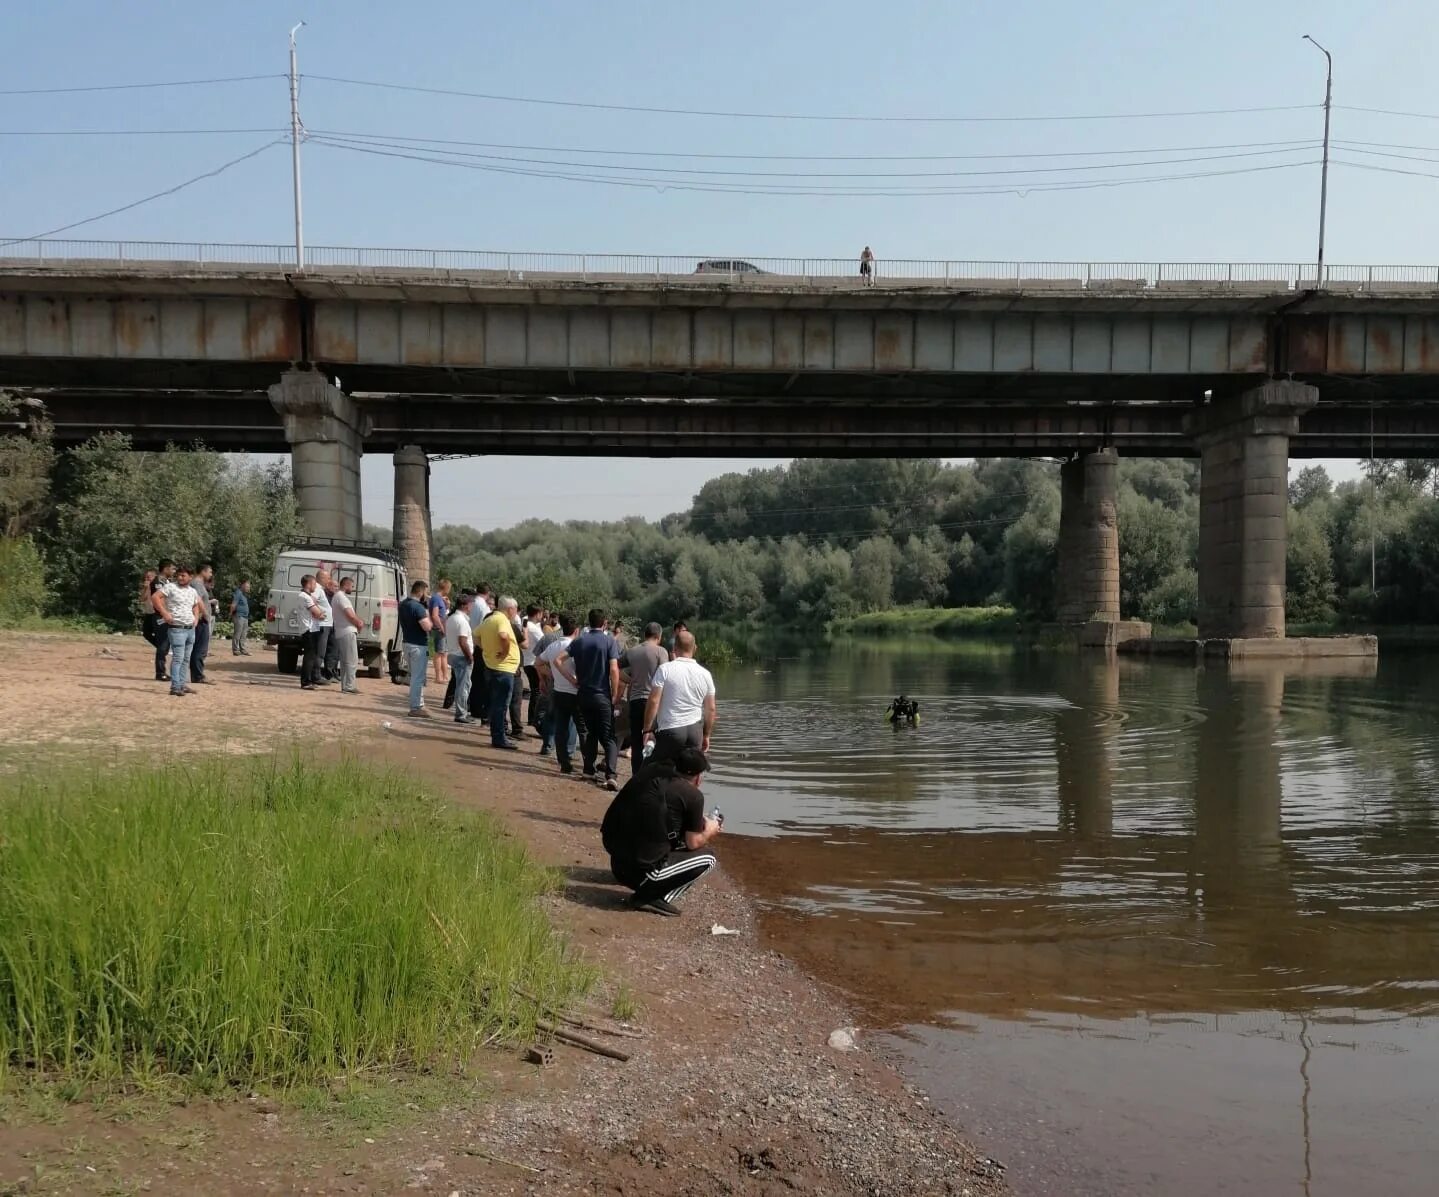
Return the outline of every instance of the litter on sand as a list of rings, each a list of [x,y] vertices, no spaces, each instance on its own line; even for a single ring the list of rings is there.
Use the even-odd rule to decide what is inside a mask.
[[[715,936],[736,935],[740,933],[737,929],[730,929],[720,924],[716,923],[712,925],[711,934]]]

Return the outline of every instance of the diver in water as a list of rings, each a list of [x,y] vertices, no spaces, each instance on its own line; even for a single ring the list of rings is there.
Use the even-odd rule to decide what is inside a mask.
[[[901,695],[894,699],[886,710],[885,715],[886,721],[896,728],[903,724],[911,726],[919,726],[919,705],[916,701]]]

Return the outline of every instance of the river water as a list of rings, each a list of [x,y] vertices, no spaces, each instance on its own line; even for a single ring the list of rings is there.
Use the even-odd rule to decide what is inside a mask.
[[[845,645],[823,654],[736,668],[720,677],[721,727],[708,795],[727,813],[725,859],[760,899],[765,930],[802,962],[847,987],[941,1108],[1004,1165],[1019,1192],[1069,1194],[1433,1194],[1439,1179],[1439,657],[1397,653],[1379,662],[1266,663],[1217,669],[925,641]],[[920,727],[890,729],[883,708],[901,690],[921,703]]]

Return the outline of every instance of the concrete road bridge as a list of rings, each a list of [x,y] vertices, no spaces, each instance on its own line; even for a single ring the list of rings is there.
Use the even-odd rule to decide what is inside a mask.
[[[199,440],[216,449],[291,450],[301,510],[316,535],[357,536],[360,525],[359,458],[366,450],[395,453],[398,530],[425,527],[429,452],[766,456],[1049,455],[1065,458],[1060,600],[1068,623],[1119,619],[1114,490],[1117,454],[1201,457],[1201,635],[1282,638],[1288,456],[1439,456],[1439,267],[1332,267],[1318,283],[1302,264],[881,262],[873,285],[862,285],[853,261],[312,249],[304,271],[286,264],[287,247],[27,242],[0,245],[0,386],[45,403],[62,444],[121,429],[141,447]],[[409,546],[414,572],[428,573],[428,543]]]

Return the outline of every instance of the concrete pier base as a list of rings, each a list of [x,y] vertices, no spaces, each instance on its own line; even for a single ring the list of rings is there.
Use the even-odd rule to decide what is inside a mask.
[[[1372,635],[1276,638],[1136,639],[1118,643],[1117,652],[1134,655],[1188,659],[1198,663],[1253,661],[1282,661],[1341,660],[1372,661],[1378,658],[1378,639]]]
[[[1061,466],[1061,510],[1058,542],[1057,621],[1066,628],[1100,623],[1112,623],[1119,620],[1119,553],[1116,498],[1118,455],[1115,449],[1108,448],[1081,454]]]
[[[1223,397],[1188,416],[1184,425],[1201,450],[1201,482],[1198,563],[1199,587],[1198,632],[1201,640],[1282,639],[1285,635],[1285,593],[1288,441],[1298,428],[1298,416],[1318,402],[1316,387],[1291,381],[1272,381],[1243,394]]]
[[[1079,647],[1115,649],[1132,641],[1148,640],[1152,634],[1152,625],[1146,621],[1130,620],[1097,621],[1082,624],[1077,630]]]
[[[286,371],[279,383],[268,388],[269,401],[282,416],[286,438],[291,447],[293,485],[299,511],[309,533],[317,537],[356,541],[362,532],[360,463],[366,421],[355,403],[320,372],[313,370]]]
[[[408,579],[412,582],[423,579],[434,585],[435,579],[431,578],[431,525],[429,491],[429,463],[427,455],[420,446],[409,445],[400,447],[394,454],[393,546],[405,566]]]

